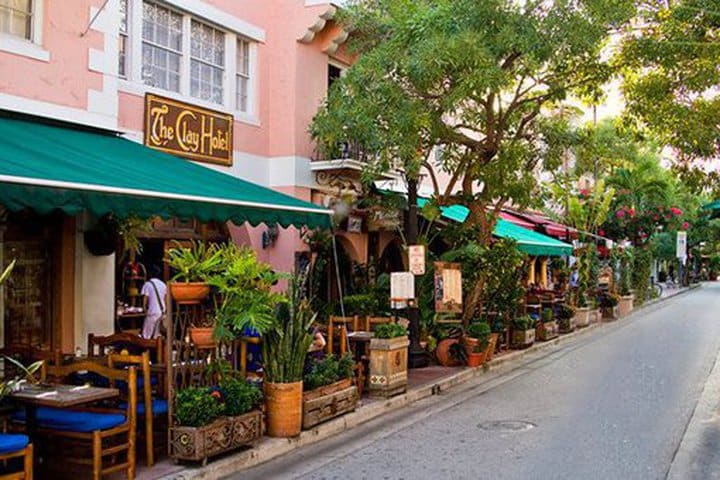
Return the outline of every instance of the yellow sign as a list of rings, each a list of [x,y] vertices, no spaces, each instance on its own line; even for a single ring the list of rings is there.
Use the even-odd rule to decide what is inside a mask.
[[[146,93],[145,102],[145,121],[144,142],[146,146],[194,160],[230,166],[233,160],[233,116]]]

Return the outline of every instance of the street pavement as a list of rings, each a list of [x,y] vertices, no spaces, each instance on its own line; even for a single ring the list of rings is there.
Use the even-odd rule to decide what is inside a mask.
[[[692,434],[703,441],[682,441],[692,417],[720,349],[720,284],[705,284],[702,289],[673,298],[544,353],[533,355],[512,370],[482,376],[467,385],[421,401],[408,408],[383,417],[282,458],[237,474],[236,479],[465,479],[666,479],[676,457],[695,458],[706,450],[720,450],[720,434],[717,430]],[[673,478],[709,478],[711,470],[707,465],[690,473],[685,463],[673,466]],[[704,408],[703,414],[715,414],[716,408]],[[708,438],[719,440],[708,447]]]

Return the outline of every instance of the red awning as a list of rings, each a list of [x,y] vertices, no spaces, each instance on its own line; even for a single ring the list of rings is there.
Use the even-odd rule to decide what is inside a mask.
[[[501,212],[500,215],[501,218],[521,227],[526,228],[531,230],[535,230],[535,224],[512,214],[507,212]]]
[[[509,212],[509,213],[522,219],[533,223],[536,228],[539,227],[548,235],[554,237],[562,239],[573,238],[577,238],[577,231],[573,228],[553,221],[541,214],[526,212],[514,212]]]

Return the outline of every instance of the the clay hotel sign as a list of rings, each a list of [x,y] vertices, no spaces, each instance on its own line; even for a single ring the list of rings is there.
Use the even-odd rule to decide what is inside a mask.
[[[233,116],[146,93],[145,102],[145,121],[144,142],[147,146],[194,160],[230,166],[233,160]]]

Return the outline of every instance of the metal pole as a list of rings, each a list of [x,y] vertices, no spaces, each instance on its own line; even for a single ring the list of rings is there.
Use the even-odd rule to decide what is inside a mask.
[[[408,303],[409,337],[410,343],[408,353],[408,364],[409,368],[422,368],[427,366],[428,362],[426,353],[419,343],[420,335],[420,329],[419,310],[415,301]],[[418,239],[418,221],[417,198],[417,190],[418,184],[417,179],[412,178],[408,178],[408,210],[406,226],[406,238],[408,245],[413,245],[417,243]]]

